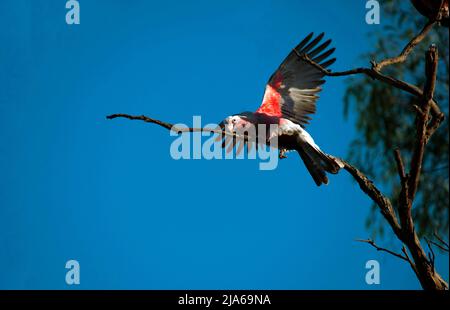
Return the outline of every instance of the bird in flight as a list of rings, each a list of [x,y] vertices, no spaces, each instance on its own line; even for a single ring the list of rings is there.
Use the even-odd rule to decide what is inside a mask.
[[[261,106],[254,112],[244,112],[228,116],[219,125],[222,129],[234,133],[246,133],[250,135],[248,128],[255,127],[256,147],[260,144],[270,145],[271,140],[276,137],[278,141],[276,146],[280,151],[280,158],[284,158],[285,151],[297,151],[305,166],[317,185],[328,184],[328,178],[326,172],[336,174],[345,165],[338,159],[325,153],[319,148],[305,128],[311,119],[310,115],[315,113],[318,94],[321,90],[321,85],[325,83],[323,72],[302,57],[304,55],[325,69],[335,62],[335,58],[329,59],[335,49],[329,47],[331,39],[321,43],[324,36],[323,32],[315,38],[312,32],[294,48],[268,81]],[[223,139],[222,147],[228,146],[227,151],[232,150],[238,141],[222,135],[217,140]],[[266,128],[265,141],[258,141],[258,128]],[[244,144],[253,147],[248,139],[239,142],[236,152],[241,153]]]

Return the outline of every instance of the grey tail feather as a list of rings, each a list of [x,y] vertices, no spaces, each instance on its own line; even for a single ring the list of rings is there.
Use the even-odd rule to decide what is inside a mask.
[[[342,162],[338,159],[330,155],[326,154],[322,151],[316,147],[311,145],[308,143],[302,143],[302,146],[307,154],[315,161],[320,163],[321,167],[328,173],[337,174],[342,167],[344,166]]]
[[[306,167],[317,185],[318,187],[322,184],[328,184],[328,178],[326,172],[334,174],[338,173],[339,170],[344,167],[344,164],[338,159],[321,151],[317,146],[314,146],[305,141],[301,141],[298,146],[297,150]]]
[[[328,178],[326,175],[324,168],[319,164],[306,152],[302,148],[298,148],[297,152],[298,152],[306,167],[310,174],[314,180],[317,186],[319,186],[323,184],[328,184]]]

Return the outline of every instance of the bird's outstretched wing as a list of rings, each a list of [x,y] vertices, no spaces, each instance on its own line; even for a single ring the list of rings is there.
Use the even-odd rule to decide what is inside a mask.
[[[324,74],[312,65],[299,57],[300,55],[305,54],[311,59],[325,68],[329,66],[335,62],[336,58],[327,59],[334,52],[334,48],[328,49],[331,40],[320,43],[324,36],[324,32],[315,38],[313,33],[311,33],[297,45],[297,47],[289,54],[269,80],[267,85],[262,104],[256,112],[273,116],[284,117],[304,127],[310,119],[309,115],[315,113],[318,94],[321,90],[320,86],[326,81],[322,80]]]

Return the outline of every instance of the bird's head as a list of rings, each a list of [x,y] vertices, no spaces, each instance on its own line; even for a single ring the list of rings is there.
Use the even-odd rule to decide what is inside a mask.
[[[219,125],[221,129],[224,129],[230,132],[241,132],[247,130],[253,124],[252,120],[253,114],[252,112],[243,112],[238,114],[237,114],[226,117]]]

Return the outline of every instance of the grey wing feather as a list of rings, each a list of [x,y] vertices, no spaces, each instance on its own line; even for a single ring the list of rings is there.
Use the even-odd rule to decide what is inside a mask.
[[[335,62],[336,58],[328,59],[328,57],[332,55],[335,50],[334,48],[328,48],[332,41],[328,40],[320,44],[320,41],[325,37],[323,33],[313,39],[314,35],[313,32],[300,42],[297,46],[287,57],[272,76],[268,83],[273,86],[281,75],[282,81],[277,90],[281,96],[280,104],[283,117],[287,118],[294,122],[300,124],[303,128],[311,119],[309,115],[315,113],[316,109],[316,102],[319,98],[318,94],[321,90],[321,85],[326,82],[323,80],[324,74],[319,70],[299,57],[299,55],[305,54],[314,61],[325,68],[328,67]]]

